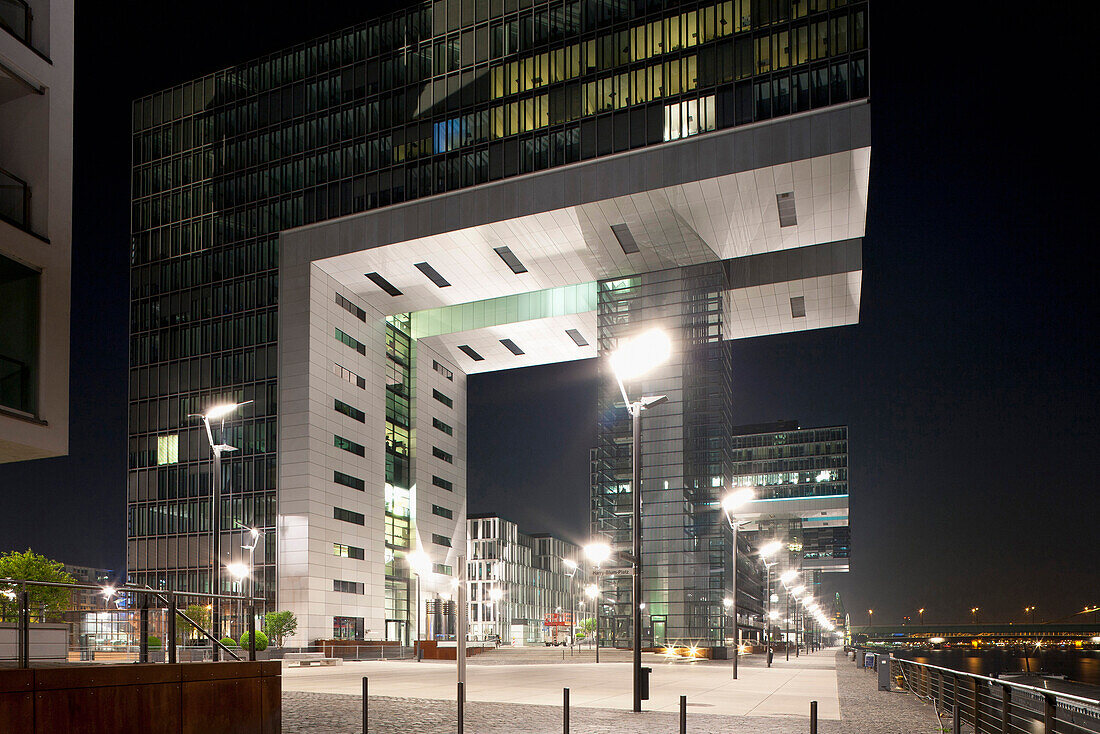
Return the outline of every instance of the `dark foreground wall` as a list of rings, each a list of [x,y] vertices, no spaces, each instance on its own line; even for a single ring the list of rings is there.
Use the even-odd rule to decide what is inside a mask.
[[[211,663],[88,665],[28,669],[0,669],[0,733],[53,734],[60,732],[81,732],[87,734],[134,732],[147,734],[277,734],[281,731],[281,665],[279,661]]]

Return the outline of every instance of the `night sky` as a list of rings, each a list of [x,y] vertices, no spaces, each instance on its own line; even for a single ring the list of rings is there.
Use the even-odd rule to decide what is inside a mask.
[[[1038,618],[1055,619],[1100,601],[1096,532],[1100,508],[1093,472],[1098,443],[1097,311],[1086,294],[1096,288],[1096,234],[1084,226],[1097,205],[1081,174],[1097,165],[1096,134],[1081,110],[1091,93],[1078,70],[1096,67],[1085,55],[1093,44],[1069,36],[1086,23],[1068,6],[1028,6],[978,2],[936,6],[872,2],[870,27],[873,146],[860,324],[844,328],[738,341],[733,348],[736,423],[795,418],[805,426],[845,423],[850,427],[852,573],[831,578],[857,624],[873,606],[876,620],[895,620],[924,606],[926,621],[966,621],[970,606],[981,606],[983,619],[1022,620],[1024,605],[1035,604]],[[30,547],[66,562],[123,569],[125,562],[125,491],[130,99],[356,22],[393,4],[310,3],[78,3],[73,272],[71,454],[64,458],[0,466],[0,549]],[[589,360],[472,377],[469,382],[469,512],[499,512],[530,532],[549,531],[583,542],[588,522],[588,452],[595,434],[595,362]]]

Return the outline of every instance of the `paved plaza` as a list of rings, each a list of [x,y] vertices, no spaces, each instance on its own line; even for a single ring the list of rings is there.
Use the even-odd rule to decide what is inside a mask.
[[[650,699],[644,708],[653,711],[678,712],[680,695],[687,695],[690,710],[718,715],[761,716],[806,716],[810,700],[818,700],[821,719],[840,719],[834,656],[830,653],[809,654],[769,668],[759,665],[741,665],[737,681],[733,681],[729,661],[670,662],[658,655],[646,654],[642,663],[652,668]],[[629,662],[557,663],[522,665],[468,665],[467,670],[467,701],[474,702],[560,706],[563,688],[569,687],[572,708],[630,709],[632,704],[631,667]],[[334,667],[285,668],[282,690],[316,693],[360,694],[362,677],[368,676],[371,696],[424,698],[454,701],[456,690],[455,662],[378,661],[374,662],[350,662]]]
[[[678,695],[688,695],[688,731],[692,734],[804,734],[809,731],[809,700],[818,700],[820,734],[922,734],[940,731],[931,708],[908,695],[875,691],[874,676],[829,650],[764,667],[759,657],[742,664],[738,681],[731,680],[728,662],[669,663],[656,656],[646,656],[644,663],[654,668],[652,697],[642,714],[631,713],[629,664],[624,663],[490,664],[491,658],[468,667],[469,692],[465,731],[475,734],[548,734],[562,731],[562,687],[570,686],[571,702],[570,731],[588,734],[640,734],[652,732],[678,732]],[[358,734],[361,730],[361,679],[366,674],[370,685],[370,731],[374,734],[439,734],[455,732],[454,662],[352,662],[336,668],[284,669],[284,729],[286,733]]]

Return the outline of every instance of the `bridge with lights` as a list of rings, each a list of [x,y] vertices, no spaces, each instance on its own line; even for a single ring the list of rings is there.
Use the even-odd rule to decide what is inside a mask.
[[[893,625],[851,626],[852,640],[857,643],[889,643],[927,645],[954,645],[1031,643],[1048,644],[1066,644],[1100,648],[1100,625],[1094,622],[1084,623],[1051,622],[1049,623],[1018,623]]]

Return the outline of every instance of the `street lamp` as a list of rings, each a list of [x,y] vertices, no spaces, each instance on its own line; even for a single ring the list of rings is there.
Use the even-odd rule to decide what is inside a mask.
[[[979,607],[971,607],[970,611],[972,615],[973,624],[977,624],[977,614],[979,610]]]
[[[218,422],[223,440],[225,432],[224,424],[226,418],[239,408],[252,402],[252,400],[239,403],[226,403],[213,406],[201,414],[192,414],[187,417],[201,417],[213,456],[212,511],[211,515],[212,541],[212,589],[215,595],[212,602],[211,625],[216,639],[223,633],[220,627],[220,600],[217,595],[221,593],[221,549],[220,545],[221,517],[221,455],[238,449],[223,442],[215,443],[211,421]],[[217,643],[212,643],[212,659],[216,662],[219,658],[219,649]]]
[[[610,362],[625,402],[632,419],[632,451],[633,465],[631,487],[633,503],[632,523],[633,547],[632,623],[633,631],[633,711],[641,712],[641,579],[642,569],[641,546],[642,539],[641,524],[641,452],[640,439],[642,411],[667,401],[667,396],[645,396],[631,403],[623,382],[640,376],[670,358],[671,344],[667,335],[659,329],[651,329],[623,343],[610,356]]]
[[[1034,623],[1034,617],[1033,613],[1036,607],[1032,605],[1024,608],[1025,616],[1029,622]]]
[[[421,585],[421,576],[430,572],[432,566],[430,557],[424,551],[415,551],[406,555],[406,561],[411,569],[416,575],[416,638],[419,642],[422,638],[421,613],[421,601],[420,597]]]
[[[785,657],[789,662],[790,636],[790,601],[791,595],[790,584],[800,573],[792,568],[780,575],[780,580],[783,585],[785,590],[786,616],[784,620],[784,628],[785,638],[784,642],[785,652]],[[799,586],[798,589],[800,592],[803,587]]]
[[[565,567],[569,571],[567,575],[570,581],[570,640],[570,654],[573,655],[574,649],[574,641],[576,630],[576,596],[575,577],[579,568],[578,564],[571,559],[566,558],[562,558],[562,562]]]
[[[598,585],[594,583],[586,588],[585,592],[588,597],[593,599],[596,617],[595,642],[595,653],[596,657],[595,662],[599,664],[600,628],[600,604],[598,599],[599,595]]]
[[[873,609],[868,609],[868,626],[869,628],[872,624],[873,613]]]
[[[497,632],[498,644],[502,637],[503,630],[501,625],[502,609],[499,603],[504,595],[504,591],[500,588],[495,586],[489,590],[489,598],[493,604],[493,608],[495,620],[495,627]]]
[[[773,652],[773,628],[769,621],[773,619],[771,609],[770,567],[774,564],[769,564],[768,559],[775,554],[784,546],[780,540],[773,540],[761,546],[758,550],[758,554],[761,558],[765,566],[766,574],[765,594],[766,598],[766,612],[769,622],[765,624],[767,643],[767,667],[771,667]]]
[[[919,618],[919,622],[923,627],[923,616],[925,609],[921,607],[918,611]]]
[[[733,656],[732,677],[736,680],[738,676],[739,643],[737,605],[737,546],[739,522],[733,513],[748,502],[754,499],[755,495],[753,488],[744,488],[731,492],[722,498],[721,505],[732,532],[732,597],[730,607],[732,607],[733,630]]]

